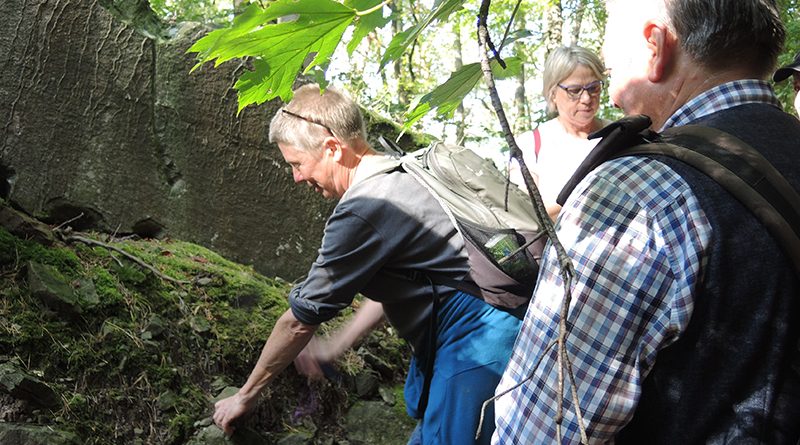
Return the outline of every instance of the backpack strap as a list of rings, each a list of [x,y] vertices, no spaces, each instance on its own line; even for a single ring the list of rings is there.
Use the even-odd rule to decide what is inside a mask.
[[[402,157],[407,154],[398,144],[382,135],[379,135],[377,139],[379,143],[387,154],[394,153],[394,155]]]
[[[423,417],[428,405],[436,355],[436,351],[438,346],[438,315],[440,303],[440,298],[432,281],[428,279],[430,285],[432,290],[433,299],[429,321],[427,344],[428,349],[425,354],[423,387],[417,405],[417,413]]]
[[[583,178],[601,164],[611,158],[621,149],[648,142],[658,135],[649,130],[651,119],[645,115],[630,115],[622,118],[589,135],[589,139],[603,138],[587,156],[564,186],[555,201],[562,207],[574,189]]]
[[[538,162],[538,158],[541,146],[541,137],[540,132],[538,126],[533,130],[534,142],[534,150],[535,158]]]
[[[618,151],[612,157],[661,154],[680,160],[698,169],[716,181],[747,207],[772,234],[792,261],[796,271],[800,274],[800,195],[766,158],[748,144],[725,132],[709,127],[688,125],[666,130],[660,142],[639,145]]]

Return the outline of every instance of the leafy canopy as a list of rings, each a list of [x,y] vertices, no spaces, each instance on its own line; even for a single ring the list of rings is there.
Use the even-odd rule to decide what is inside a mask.
[[[378,0],[346,0],[342,3],[331,0],[278,0],[263,8],[254,3],[234,19],[231,25],[211,32],[196,42],[187,52],[197,53],[198,62],[193,70],[213,60],[215,66],[233,59],[252,59],[252,69],[240,76],[235,86],[238,93],[239,111],[251,104],[258,104],[279,97],[285,102],[291,99],[294,80],[300,74],[324,74],[336,49],[343,40],[349,27],[353,28],[346,49],[350,56],[368,34],[386,25],[391,18],[383,15],[385,2]],[[479,64],[469,64],[452,73],[449,79],[411,105],[406,122],[407,128],[433,109],[437,109],[439,116],[450,116],[464,98],[482,78]],[[436,0],[430,10],[420,21],[395,35],[380,59],[381,69],[404,54],[427,26],[447,20],[453,13],[462,9],[466,0]],[[499,78],[510,77],[519,72],[521,61],[512,57],[504,69],[494,63],[493,72]],[[325,85],[325,79],[318,76],[321,85]]]

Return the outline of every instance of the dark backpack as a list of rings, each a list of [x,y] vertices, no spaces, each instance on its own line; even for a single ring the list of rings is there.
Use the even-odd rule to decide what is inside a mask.
[[[772,165],[758,151],[739,139],[725,132],[710,127],[691,125],[673,127],[659,134],[649,130],[651,123],[650,117],[641,115],[627,117],[613,123],[590,136],[603,138],[579,167],[558,196],[557,201],[562,206],[575,187],[586,175],[607,160],[630,155],[665,155],[689,164],[712,178],[749,209],[779,242],[800,274],[800,195]]]
[[[497,307],[514,309],[528,303],[534,289],[544,246],[547,239],[535,214],[529,196],[513,184],[509,186],[507,178],[491,161],[483,158],[468,148],[435,142],[429,147],[400,157],[400,167],[413,177],[437,199],[465,241],[470,269],[468,275],[462,280],[426,273],[419,278],[469,293]],[[379,138],[386,149],[399,150],[385,139]]]

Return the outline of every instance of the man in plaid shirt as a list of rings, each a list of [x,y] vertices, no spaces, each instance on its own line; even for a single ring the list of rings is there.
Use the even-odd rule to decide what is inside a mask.
[[[800,328],[800,283],[788,255],[751,213],[709,177],[676,160],[658,156],[621,158],[609,161],[584,178],[567,199],[557,224],[557,234],[577,270],[571,287],[572,301],[567,320],[567,353],[572,364],[582,420],[589,443],[798,443],[800,432],[800,354],[797,347]],[[611,77],[609,92],[613,101],[627,113],[651,116],[655,130],[689,124],[713,127],[732,134],[757,149],[785,176],[795,189],[800,189],[797,155],[800,148],[800,122],[782,110],[766,79],[774,68],[786,34],[773,0],[608,0],[608,15],[604,53]],[[547,247],[537,287],[509,363],[497,390],[495,444],[580,443],[579,421],[566,376],[563,398],[558,391],[557,339],[564,288],[554,247]],[[557,427],[558,398],[563,399],[563,419]]]

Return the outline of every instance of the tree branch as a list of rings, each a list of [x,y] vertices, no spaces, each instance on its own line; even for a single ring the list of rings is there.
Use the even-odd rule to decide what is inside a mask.
[[[566,324],[571,298],[572,279],[575,274],[574,268],[570,259],[565,250],[557,238],[553,224],[547,213],[539,192],[534,182],[531,174],[524,161],[522,153],[514,138],[495,85],[487,50],[489,44],[488,31],[488,14],[491,0],[482,0],[478,18],[478,31],[479,51],[481,58],[481,66],[493,106],[510,149],[511,157],[516,160],[519,165],[534,211],[551,243],[556,250],[559,262],[561,275],[565,286],[565,293],[559,323],[558,350],[558,407],[555,419],[559,432],[563,416],[564,372],[566,367],[574,389],[575,384],[571,367],[571,362],[567,356],[566,345],[567,328]],[[588,442],[576,389],[571,392],[578,420],[582,443],[588,444]]]
[[[79,235],[73,235],[59,231],[63,240],[68,243],[75,241],[78,241],[91,246],[99,246],[118,253],[142,267],[148,270],[163,280],[171,282],[179,285],[188,284],[192,283],[189,281],[179,280],[166,275],[151,265],[146,263],[139,258],[119,248],[103,242]]]

